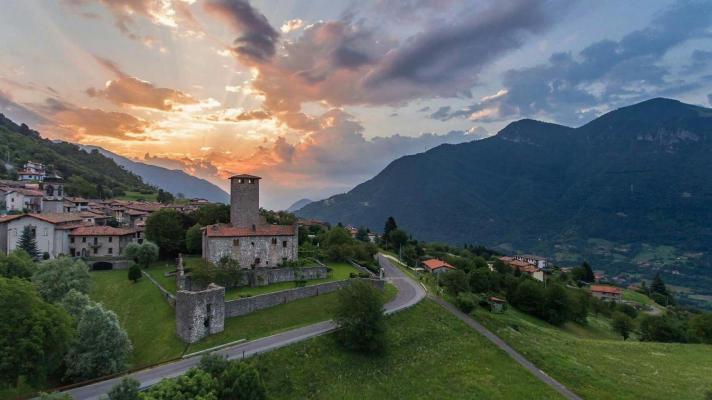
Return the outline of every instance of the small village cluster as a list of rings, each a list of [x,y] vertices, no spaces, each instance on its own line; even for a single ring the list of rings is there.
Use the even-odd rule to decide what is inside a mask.
[[[141,243],[144,238],[145,224],[149,214],[165,208],[172,208],[180,212],[189,213],[210,202],[203,199],[195,199],[179,204],[162,204],[158,202],[88,199],[66,195],[63,178],[55,173],[50,173],[42,163],[28,161],[18,172],[18,181],[0,180],[0,207],[4,206],[3,213],[0,217],[0,250],[6,254],[16,249],[23,231],[28,227],[40,253],[46,258],[53,258],[63,255],[75,257],[83,257],[90,261],[111,267],[114,262],[118,262],[125,246],[132,242]]]

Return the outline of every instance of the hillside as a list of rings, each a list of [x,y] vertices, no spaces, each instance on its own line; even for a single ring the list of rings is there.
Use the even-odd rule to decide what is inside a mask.
[[[666,280],[705,292],[712,292],[712,276],[707,272],[712,266],[708,253],[712,245],[712,214],[708,211],[712,200],[712,110],[667,99],[654,99],[608,113],[577,129],[531,120],[516,121],[491,138],[455,145],[442,145],[424,153],[403,157],[393,162],[374,178],[359,185],[349,192],[310,204],[298,211],[299,216],[380,229],[388,216],[394,216],[399,225],[421,240],[483,244],[508,252],[534,252],[552,257],[561,265],[578,264],[585,258],[593,262],[595,268],[618,274],[631,273],[621,278],[650,278],[656,268],[667,272]]]
[[[174,194],[182,193],[187,198],[203,198],[215,203],[227,203],[229,200],[229,195],[217,186],[203,179],[192,176],[180,170],[172,170],[158,166],[150,165],[134,161],[99,147],[82,145],[81,147],[88,151],[97,150],[103,155],[113,160],[119,165],[131,172],[139,176],[146,182],[150,184]]]
[[[311,203],[313,201],[309,199],[300,199],[292,204],[292,205],[285,210],[285,211],[292,212],[298,211],[298,210]]]
[[[108,189],[115,193],[126,191],[141,191],[152,192],[156,189],[142,181],[140,177],[120,167],[112,160],[96,152],[84,152],[76,145],[64,142],[56,142],[41,138],[38,132],[31,129],[24,124],[18,125],[0,113],[0,156],[3,160],[4,168],[0,168],[0,174],[4,178],[11,178],[15,170],[29,160],[43,163],[59,173],[67,182],[67,189],[70,194],[97,195],[93,193],[97,185],[101,185],[105,191]],[[81,189],[83,193],[72,193],[72,188]]]

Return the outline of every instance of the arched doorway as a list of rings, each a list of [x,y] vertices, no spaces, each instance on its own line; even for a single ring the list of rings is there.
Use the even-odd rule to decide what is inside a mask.
[[[92,269],[95,270],[112,270],[114,265],[110,262],[102,261],[98,261],[92,264]]]

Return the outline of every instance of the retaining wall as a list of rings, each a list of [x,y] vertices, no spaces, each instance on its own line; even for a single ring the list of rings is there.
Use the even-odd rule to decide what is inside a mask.
[[[228,301],[225,302],[225,317],[227,318],[245,315],[258,310],[268,308],[301,299],[320,295],[336,291],[350,284],[354,279],[349,280],[330,282],[271,293],[244,298]],[[367,280],[379,289],[383,291],[385,281],[374,279]]]
[[[159,284],[151,275],[144,271],[142,271],[143,276],[147,278],[157,287],[171,307],[175,308],[176,302],[176,300],[175,295],[168,291]]]

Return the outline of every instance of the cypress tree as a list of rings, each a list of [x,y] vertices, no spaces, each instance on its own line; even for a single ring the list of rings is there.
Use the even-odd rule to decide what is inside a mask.
[[[40,254],[35,240],[32,234],[31,226],[24,226],[22,233],[18,243],[18,247],[28,253],[33,260],[37,260]]]

